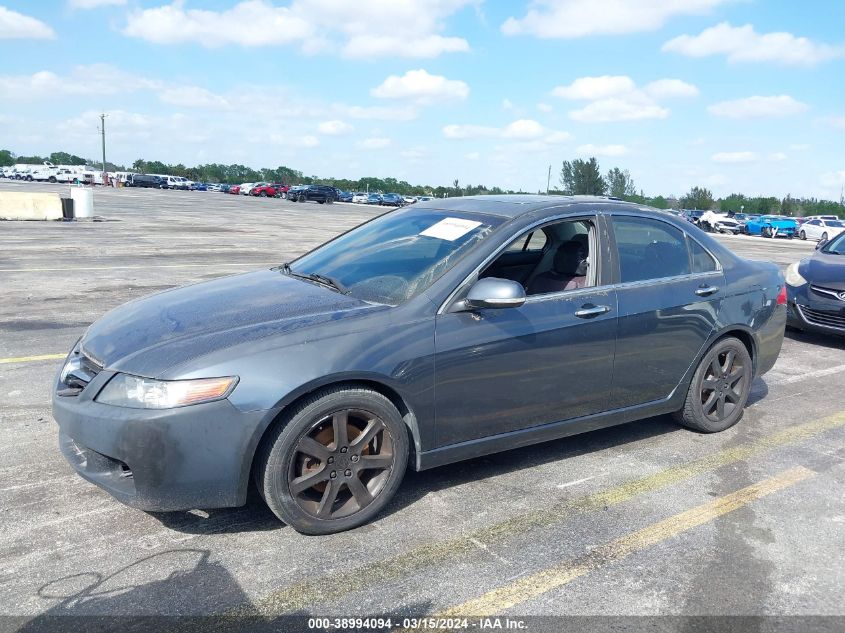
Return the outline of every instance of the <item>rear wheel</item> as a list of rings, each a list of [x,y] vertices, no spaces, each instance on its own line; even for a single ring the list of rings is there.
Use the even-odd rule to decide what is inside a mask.
[[[806,240],[806,234],[804,230],[801,230],[799,233],[799,238],[802,240]]]
[[[261,197],[268,197],[268,195],[266,191],[261,191],[259,195]]]
[[[321,390],[298,406],[286,424],[279,427],[263,446],[256,471],[256,483],[270,509],[283,521],[300,532],[313,535],[334,533],[356,527],[369,521],[381,511],[398,489],[405,471],[408,455],[408,436],[403,419],[393,404],[381,394],[366,389],[337,387]]]
[[[753,372],[751,357],[744,344],[734,337],[728,337],[718,341],[702,359],[692,379],[683,409],[675,414],[677,421],[683,425],[696,430],[709,433],[722,431],[736,424],[741,418],[749,395]]]

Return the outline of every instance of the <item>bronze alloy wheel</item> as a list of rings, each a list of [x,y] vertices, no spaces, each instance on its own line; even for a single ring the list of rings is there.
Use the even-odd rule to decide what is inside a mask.
[[[751,369],[735,349],[728,349],[714,355],[702,381],[700,392],[701,403],[704,415],[713,422],[721,422],[733,414],[736,408],[744,405],[746,386],[751,373]]]
[[[302,511],[315,518],[325,520],[343,518],[360,511],[370,505],[383,489],[389,478],[395,462],[394,440],[383,420],[375,414],[359,409],[342,409],[320,419],[297,443],[294,456],[291,460],[287,477],[290,494]]]

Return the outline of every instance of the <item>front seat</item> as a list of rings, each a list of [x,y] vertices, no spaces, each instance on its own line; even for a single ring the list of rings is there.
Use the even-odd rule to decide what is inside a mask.
[[[540,274],[531,281],[526,294],[531,295],[579,289],[586,286],[587,261],[585,248],[577,241],[571,240],[561,244],[554,256],[553,269]]]

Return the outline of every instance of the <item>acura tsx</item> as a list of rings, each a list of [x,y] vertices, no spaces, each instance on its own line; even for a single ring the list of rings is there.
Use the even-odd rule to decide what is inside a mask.
[[[419,470],[661,414],[673,413],[681,424],[701,432],[723,431],[740,421],[753,378],[771,369],[780,351],[786,319],[786,289],[776,265],[742,260],[692,224],[667,213],[607,198],[511,195],[436,199],[381,215],[287,264],[167,291],[117,307],[90,326],[71,351],[55,379],[53,402],[62,452],[78,473],[127,504],[150,512],[244,505],[250,480],[279,519],[305,534],[326,534],[359,526],[379,514],[397,490],[407,466]]]

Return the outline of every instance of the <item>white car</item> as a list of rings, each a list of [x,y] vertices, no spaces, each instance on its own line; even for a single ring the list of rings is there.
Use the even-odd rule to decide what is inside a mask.
[[[404,196],[403,199],[405,204],[412,204],[416,202],[417,202],[417,197],[413,196]]]
[[[353,203],[359,203],[366,204],[368,200],[368,193],[358,192],[353,195],[352,200]]]
[[[826,219],[810,219],[801,224],[798,235],[803,240],[809,239],[819,241],[826,241],[841,233],[845,230],[845,224],[842,220]]]
[[[239,195],[249,195],[252,189],[262,183],[244,183],[240,185]]]

